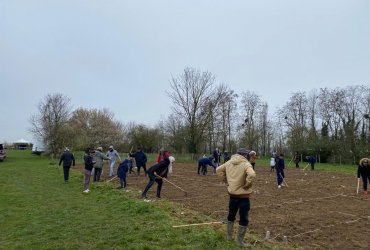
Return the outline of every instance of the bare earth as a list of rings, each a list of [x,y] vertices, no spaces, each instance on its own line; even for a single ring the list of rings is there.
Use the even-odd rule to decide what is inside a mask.
[[[285,235],[290,246],[297,246],[307,249],[370,249],[369,239],[370,235],[370,196],[356,195],[357,179],[355,175],[321,172],[291,168],[286,169],[286,181],[289,187],[277,188],[275,172],[271,173],[269,167],[256,166],[257,177],[254,186],[254,193],[251,199],[251,205],[249,230],[263,239],[267,231],[271,231],[272,242],[282,243]],[[198,176],[196,164],[188,164],[174,163],[174,172],[169,178],[169,180],[188,192],[186,197],[181,190],[177,189],[168,183],[164,183],[162,190],[162,198],[179,203],[190,209],[195,210],[217,220],[226,220],[228,207],[228,197],[226,187],[213,172],[213,168],[208,168],[208,176]],[[139,191],[143,189],[149,180],[141,174],[141,176],[128,175],[127,182],[128,188]],[[149,199],[155,198],[156,184],[154,184],[148,194]],[[105,165],[104,173],[108,172]],[[362,190],[362,182],[359,189]]]

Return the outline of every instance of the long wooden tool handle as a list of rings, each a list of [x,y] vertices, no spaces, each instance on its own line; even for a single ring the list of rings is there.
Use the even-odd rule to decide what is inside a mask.
[[[168,178],[164,178],[155,173],[154,173],[156,177],[161,178],[163,180],[164,180],[177,188],[186,193],[188,193],[180,187],[168,180],[166,179]]]
[[[173,226],[173,228],[183,227],[196,226],[204,225],[215,224],[221,224],[224,222],[208,222],[204,223],[199,223],[189,224],[181,225]]]
[[[358,178],[357,186],[357,190],[356,192],[358,195],[359,191],[360,179],[360,178]]]

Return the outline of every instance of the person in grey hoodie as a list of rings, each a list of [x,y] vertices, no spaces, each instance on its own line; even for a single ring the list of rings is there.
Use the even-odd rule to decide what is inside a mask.
[[[97,149],[95,152],[94,159],[95,163],[94,166],[94,182],[100,181],[101,174],[102,172],[103,164],[103,160],[109,160],[109,156],[108,158],[103,152],[102,154],[102,147],[97,147]]]
[[[252,185],[256,175],[249,160],[249,151],[244,148],[240,148],[235,155],[231,155],[231,159],[216,169],[217,174],[220,176],[221,180],[227,184],[227,186],[229,197],[229,211],[227,219],[227,239],[232,240],[234,224],[238,210],[240,217],[236,245],[243,247],[249,247],[249,245],[243,241],[245,236],[248,224],[248,215],[250,208],[250,202],[249,198],[252,193]]]

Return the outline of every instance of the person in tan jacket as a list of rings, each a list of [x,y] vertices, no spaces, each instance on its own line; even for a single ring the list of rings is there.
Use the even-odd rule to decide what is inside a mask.
[[[237,237],[237,245],[244,247],[249,247],[249,245],[243,241],[249,221],[248,220],[248,215],[250,208],[250,202],[249,198],[252,193],[252,186],[256,175],[249,161],[249,151],[244,148],[240,148],[235,155],[231,155],[231,159],[216,169],[216,173],[220,176],[221,180],[227,184],[228,193],[230,198],[229,201],[229,211],[227,219],[227,239],[232,241],[232,237],[234,228],[234,222],[239,209],[240,218]]]

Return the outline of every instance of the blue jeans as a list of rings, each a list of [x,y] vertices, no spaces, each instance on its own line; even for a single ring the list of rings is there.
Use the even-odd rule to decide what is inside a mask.
[[[110,178],[112,176],[114,176],[114,168],[115,160],[110,160],[110,165],[109,174]]]
[[[236,216],[238,209],[239,211],[240,218],[239,225],[244,226],[248,226],[249,221],[248,219],[248,215],[250,208],[250,202],[249,198],[238,198],[230,197],[229,204],[229,208],[228,221],[235,221]]]
[[[63,166],[64,180],[66,183],[69,179],[69,174],[70,166]]]

